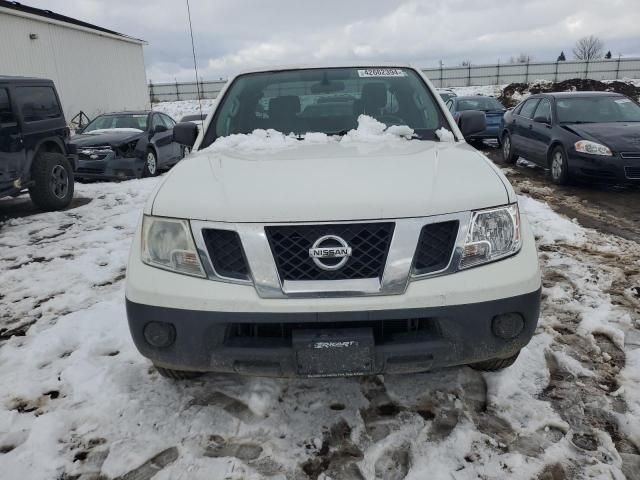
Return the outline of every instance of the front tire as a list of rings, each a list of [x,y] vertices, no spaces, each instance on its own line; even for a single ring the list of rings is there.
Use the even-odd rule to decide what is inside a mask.
[[[567,157],[563,147],[557,146],[552,151],[550,161],[550,174],[552,182],[558,185],[566,185],[569,181],[569,177]]]
[[[145,155],[145,162],[143,168],[142,177],[155,177],[158,173],[158,166],[157,157],[153,149],[148,149]]]
[[[519,355],[520,351],[519,351],[514,355],[505,359],[492,359],[468,365],[473,369],[481,371],[487,371],[489,372],[502,370],[511,366],[514,364]]]
[[[513,153],[513,147],[510,134],[507,132],[505,132],[500,142],[501,146],[503,161],[508,164],[512,164],[516,162],[518,156]]]
[[[29,189],[29,193],[32,200],[39,208],[46,211],[50,211],[62,209],[68,206],[72,200],[74,191],[74,177],[71,165],[65,156],[59,153],[49,152],[41,152],[35,158],[31,170],[31,178],[34,183]]]
[[[157,366],[155,366],[156,369],[161,376],[174,380],[188,380],[197,378],[203,375],[203,372],[186,371],[169,369]]]

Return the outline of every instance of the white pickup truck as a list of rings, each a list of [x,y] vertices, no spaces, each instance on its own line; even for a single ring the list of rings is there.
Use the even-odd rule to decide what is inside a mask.
[[[181,380],[211,371],[255,375],[316,377],[418,372],[446,366],[468,364],[477,369],[496,370],[511,365],[534,332],[539,316],[541,281],[534,238],[526,219],[520,214],[514,190],[499,169],[464,141],[464,136],[485,129],[483,112],[463,112],[457,125],[427,78],[415,68],[359,66],[260,70],[241,74],[230,80],[200,130],[193,122],[176,125],[173,138],[194,151],[164,178],[147,203],[131,249],[126,288],[127,315],[134,343],[162,375]]]

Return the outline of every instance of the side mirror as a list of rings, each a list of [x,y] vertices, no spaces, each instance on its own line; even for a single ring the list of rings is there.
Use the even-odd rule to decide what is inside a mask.
[[[462,133],[465,138],[474,134],[482,132],[486,129],[486,117],[484,111],[468,110],[460,112],[458,120],[459,127]]]
[[[186,146],[190,148],[194,145],[198,135],[198,126],[191,122],[182,122],[175,125],[173,129],[173,141],[182,145]]]
[[[161,125],[157,125],[153,130],[153,132],[154,134],[166,132],[168,129],[165,125],[159,124]]]
[[[535,116],[533,120],[534,122],[539,123],[550,124],[550,119],[545,116]]]

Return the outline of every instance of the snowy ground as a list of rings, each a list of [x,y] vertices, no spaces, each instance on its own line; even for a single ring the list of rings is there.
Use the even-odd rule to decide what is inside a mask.
[[[310,380],[282,380],[210,374],[194,382],[178,383],[164,379],[137,352],[130,339],[124,308],[123,280],[129,243],[144,202],[158,178],[115,183],[79,184],[76,195],[92,201],[67,211],[16,218],[0,224],[0,306],[0,477],[10,479],[113,479],[130,480],[284,478],[493,479],[640,478],[640,244],[584,228],[526,195],[519,201],[536,234],[543,273],[543,309],[537,333],[514,366],[501,373],[481,374],[464,367],[416,375]]]
[[[203,113],[208,114],[216,100],[208,99],[204,99],[202,100],[190,100],[170,102],[162,102],[153,104],[153,110],[163,112],[179,122],[184,115],[197,114],[201,107]]]

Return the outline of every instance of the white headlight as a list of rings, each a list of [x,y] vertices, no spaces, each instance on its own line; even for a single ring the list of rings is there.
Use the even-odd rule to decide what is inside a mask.
[[[202,267],[192,236],[188,221],[184,220],[149,216],[145,215],[143,219],[142,232],[142,261],[148,265],[185,274],[202,277],[206,276]]]
[[[612,156],[611,150],[607,147],[598,143],[590,141],[585,140],[581,140],[573,144],[577,152],[586,153],[595,155]]]
[[[520,217],[517,203],[507,207],[478,211],[473,213],[466,239],[463,254],[460,263],[460,268],[466,268],[493,261],[517,253],[521,247]]]

